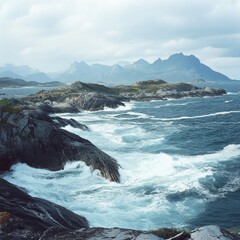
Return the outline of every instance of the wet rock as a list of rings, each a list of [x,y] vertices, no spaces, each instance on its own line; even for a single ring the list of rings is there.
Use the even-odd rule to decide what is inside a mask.
[[[70,211],[65,208],[53,203],[43,199],[37,198],[32,197],[15,186],[11,184],[5,180],[0,178],[0,239],[9,239],[7,240],[15,239],[19,240],[24,239],[39,239],[42,234],[48,229],[54,226],[60,229],[74,229],[87,228],[88,224],[87,220],[83,217],[76,214]]]
[[[80,240],[84,239],[89,240],[111,240],[109,239],[122,240],[161,240],[162,238],[157,237],[157,236],[150,233],[146,233],[142,231],[126,229],[116,228],[106,229],[108,228],[83,228],[79,230],[74,231],[64,230],[60,230],[56,228],[51,228],[44,233],[40,239],[41,240],[63,240],[67,239],[72,240]]]
[[[62,170],[67,161],[82,161],[93,170],[97,169],[100,170],[102,176],[111,181],[119,182],[120,178],[118,170],[119,166],[115,159],[114,159],[96,147],[91,142],[76,135],[60,128],[61,127],[67,124],[87,130],[87,126],[78,123],[74,120],[70,120],[58,118],[53,118],[53,119],[40,109],[35,110],[29,109],[15,108],[10,105],[5,109],[0,109],[1,130],[0,133],[0,171],[8,171],[14,163],[20,162],[25,163],[32,167],[39,168],[43,168],[51,170]]]

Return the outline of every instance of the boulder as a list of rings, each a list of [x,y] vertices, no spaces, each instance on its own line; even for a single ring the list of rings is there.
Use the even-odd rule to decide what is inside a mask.
[[[65,208],[51,202],[47,201],[43,199],[32,197],[25,192],[5,180],[0,178],[0,239],[4,239],[9,240],[14,239],[18,240],[25,239],[39,239],[44,232],[48,229],[52,227],[56,227],[61,230],[69,229],[74,230],[89,227],[88,222],[85,218],[74,213],[70,211]]]
[[[210,225],[208,226],[206,226],[199,228],[196,229],[191,232],[191,240],[240,240],[240,236],[236,234],[231,233],[228,231],[219,227],[220,226]]]

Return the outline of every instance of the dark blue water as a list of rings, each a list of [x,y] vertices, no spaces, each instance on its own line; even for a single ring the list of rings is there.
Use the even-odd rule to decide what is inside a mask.
[[[83,164],[77,163],[70,164],[61,172],[50,172],[45,170],[33,169],[21,164],[16,165],[6,179],[28,189],[31,194],[39,197],[43,197],[60,204],[88,218],[91,225],[110,227],[114,226],[141,229],[151,229],[161,227],[192,227],[210,224],[215,224],[225,227],[240,227],[240,96],[240,84],[225,84],[224,88],[228,91],[228,95],[211,98],[191,98],[167,101],[143,102],[138,102],[127,103],[125,108],[114,110],[108,109],[96,112],[83,112],[79,114],[65,114],[61,116],[68,118],[72,117],[90,127],[91,132],[84,132],[67,126],[66,129],[90,140],[101,149],[117,159],[121,166],[121,184],[110,183],[100,177],[98,172],[91,173],[90,169]]]

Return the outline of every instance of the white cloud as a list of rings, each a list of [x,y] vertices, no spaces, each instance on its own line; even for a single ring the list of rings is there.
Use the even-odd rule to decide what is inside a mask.
[[[66,67],[74,60],[83,60],[91,62],[109,62],[113,63],[121,59],[132,60],[142,57],[150,61],[159,57],[165,58],[176,52],[183,52],[187,54],[195,54],[204,62],[209,63],[211,67],[224,68],[224,64],[215,64],[219,62],[226,62],[225,66],[231,66],[232,57],[239,63],[240,55],[239,49],[240,41],[240,4],[238,0],[198,0],[194,1],[190,0],[101,0],[11,0],[2,0],[0,4],[0,37],[1,65],[8,61],[17,64],[27,64],[45,70],[56,70]]]

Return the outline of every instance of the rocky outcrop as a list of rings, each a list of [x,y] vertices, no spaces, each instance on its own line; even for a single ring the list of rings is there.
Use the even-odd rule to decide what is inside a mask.
[[[76,231],[72,230],[61,230],[55,227],[53,227],[45,232],[40,239],[41,240],[63,240],[67,239],[72,240],[78,240],[82,239],[89,240],[113,240],[111,239],[120,240],[163,240],[163,239],[153,234],[141,231],[129,229],[113,228],[109,229],[105,228],[83,228],[79,230]]]
[[[66,120],[58,117],[52,118],[40,109],[30,109],[23,105],[16,105],[16,100],[14,100],[14,106],[10,105],[12,100],[8,100],[11,102],[1,107],[0,104],[0,129],[0,171],[4,171],[9,170],[14,163],[21,162],[36,168],[43,168],[51,170],[62,170],[67,161],[82,161],[93,170],[97,169],[100,170],[102,176],[111,181],[119,182],[119,174],[118,170],[119,166],[115,159],[114,159],[99,149],[86,139],[62,129],[60,127],[64,126],[67,124],[87,130],[86,126],[80,124],[73,120]]]
[[[57,113],[58,112],[79,112],[82,110],[96,111],[105,109],[103,107],[116,108],[119,106],[124,106],[124,103],[121,101],[128,100],[123,97],[115,95],[115,91],[102,85],[94,84],[88,84],[79,82],[75,82],[74,84],[62,88],[49,91],[45,90],[35,94],[30,95],[24,99],[42,106],[46,109],[48,107],[48,111]]]
[[[177,99],[187,97],[196,97],[217,96],[225,94],[227,93],[224,89],[204,88],[200,88],[190,84],[186,83],[168,83],[162,80],[151,80],[147,81],[139,82],[133,85],[129,86],[119,86],[114,88],[118,93],[121,96],[137,101],[161,100],[173,99]]]
[[[31,197],[26,193],[3,179],[0,178],[0,239],[39,239],[44,232],[48,229],[52,227],[56,227],[61,230],[69,229],[74,230],[82,228],[88,228],[88,222],[85,218],[74,213],[70,211],[65,208],[51,202],[47,201],[43,199]]]

